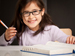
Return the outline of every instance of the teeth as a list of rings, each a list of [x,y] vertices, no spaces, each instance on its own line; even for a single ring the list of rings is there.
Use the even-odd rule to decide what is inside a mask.
[[[30,20],[32,21],[28,21],[29,23],[33,23],[37,20]]]

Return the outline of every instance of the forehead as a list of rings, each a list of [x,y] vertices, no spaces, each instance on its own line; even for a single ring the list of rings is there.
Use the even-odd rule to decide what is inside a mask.
[[[38,10],[40,9],[36,3],[32,2],[28,4],[27,4],[25,8],[24,7],[24,11],[31,11],[35,9],[39,9]]]

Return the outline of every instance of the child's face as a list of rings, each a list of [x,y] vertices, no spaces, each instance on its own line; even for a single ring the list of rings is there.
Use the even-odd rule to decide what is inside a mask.
[[[35,4],[37,3],[31,3],[28,7],[27,5],[26,7],[23,11],[23,13],[22,17],[23,21],[31,30],[35,31],[39,29],[39,23],[40,23],[42,19],[42,15],[44,15],[44,8],[41,12],[40,10],[42,10]],[[29,12],[33,12],[34,13],[29,13]],[[30,14],[30,15],[29,16],[29,14]]]

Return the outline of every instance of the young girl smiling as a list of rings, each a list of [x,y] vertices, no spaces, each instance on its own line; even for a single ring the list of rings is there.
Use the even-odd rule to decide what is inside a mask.
[[[45,13],[45,7],[42,1],[43,0],[19,0],[16,7],[17,7],[15,17],[11,25],[12,26],[14,27],[9,27],[5,32],[0,38],[0,44],[2,45],[6,45],[10,44],[15,40],[13,39],[17,38],[18,42],[19,45],[28,46],[34,45],[37,44],[45,44],[49,41],[57,41],[65,43],[75,44],[75,37],[73,36],[71,36],[67,35],[60,30],[52,21],[49,15]]]

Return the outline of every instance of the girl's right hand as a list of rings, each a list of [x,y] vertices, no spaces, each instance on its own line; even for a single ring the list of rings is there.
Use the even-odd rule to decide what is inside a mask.
[[[12,38],[16,35],[17,31],[15,27],[9,27],[5,32],[5,38],[6,40],[10,40]]]

